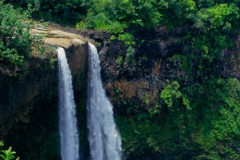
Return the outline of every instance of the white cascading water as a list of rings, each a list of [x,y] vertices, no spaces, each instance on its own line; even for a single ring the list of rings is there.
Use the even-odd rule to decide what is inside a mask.
[[[90,152],[91,160],[121,160],[121,139],[116,127],[114,120],[112,106],[110,102],[106,96],[102,85],[102,81],[100,75],[100,63],[99,58],[96,47],[89,43],[89,69],[88,92],[87,108],[88,116],[88,128],[89,132],[88,137],[90,145]]]
[[[61,156],[62,160],[79,160],[79,141],[77,128],[76,109],[76,105],[75,105],[73,92],[72,85],[72,79],[70,70],[67,61],[65,52],[63,48],[58,48],[58,57],[59,79],[59,127],[60,131],[61,151]]]

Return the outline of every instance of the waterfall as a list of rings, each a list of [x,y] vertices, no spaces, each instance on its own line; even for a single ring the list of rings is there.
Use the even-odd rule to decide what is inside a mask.
[[[121,160],[121,139],[116,127],[114,120],[112,106],[110,102],[106,96],[102,85],[102,81],[100,75],[100,63],[97,51],[94,45],[89,44],[89,72],[88,89],[87,110],[88,118],[87,120],[89,133],[88,136],[90,147],[90,152],[91,160]]]
[[[64,49],[62,48],[58,48],[58,56],[59,78],[59,128],[60,132],[61,148],[61,156],[62,160],[79,160],[79,141],[77,127],[76,112],[76,108],[74,100],[72,85],[72,79],[70,70],[67,61]]]

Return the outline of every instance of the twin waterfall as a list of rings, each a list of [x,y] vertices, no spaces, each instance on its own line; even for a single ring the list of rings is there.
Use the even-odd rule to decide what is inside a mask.
[[[113,116],[112,106],[105,94],[102,84],[100,73],[100,63],[97,51],[93,45],[89,44],[89,71],[87,107],[87,114],[88,137],[90,149],[90,160],[121,160],[121,139],[117,131]],[[79,142],[77,126],[76,109],[73,93],[72,84],[71,73],[67,61],[64,49],[59,47],[58,52],[59,78],[59,124],[61,143],[61,156],[62,160],[79,160]]]
[[[58,48],[58,56],[59,78],[59,87],[58,91],[59,95],[59,126],[60,132],[61,152],[61,156],[62,160],[79,160],[79,141],[77,128],[76,109],[76,105],[75,105],[73,92],[72,85],[72,79],[70,70],[67,61],[64,49],[62,48]]]

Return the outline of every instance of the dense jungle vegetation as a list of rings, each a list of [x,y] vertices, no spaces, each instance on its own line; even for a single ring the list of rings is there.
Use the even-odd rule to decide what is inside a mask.
[[[165,25],[170,31],[179,28],[183,28],[184,49],[182,54],[174,53],[173,58],[181,63],[179,66],[186,76],[169,82],[167,86],[159,93],[159,97],[154,106],[149,106],[148,110],[137,114],[133,114],[128,112],[124,115],[116,115],[116,120],[123,139],[123,149],[126,156],[130,159],[173,159],[218,160],[222,159],[235,160],[240,159],[240,80],[233,77],[223,77],[220,70],[216,69],[215,65],[222,60],[220,55],[223,49],[228,48],[233,49],[239,28],[240,18],[240,0],[116,0],[23,0],[19,1],[13,0],[4,0],[0,5],[0,63],[5,64],[21,65],[31,52],[33,45],[41,45],[41,39],[29,34],[30,24],[24,22],[30,17],[36,20],[52,21],[79,29],[85,29],[104,30],[112,34],[111,40],[118,40],[122,41],[134,51],[145,39],[136,33]],[[187,76],[188,84],[184,83]]]

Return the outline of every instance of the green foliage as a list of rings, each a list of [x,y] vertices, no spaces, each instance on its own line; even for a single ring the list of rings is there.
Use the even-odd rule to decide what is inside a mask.
[[[222,50],[227,47],[234,47],[234,34],[236,34],[238,30],[240,16],[239,11],[239,2],[234,0],[228,1],[218,1],[214,0],[204,1],[200,0],[196,1],[190,0],[182,0],[184,1],[174,0],[167,1],[165,0],[160,0],[158,8],[163,15],[163,19],[162,23],[167,25],[169,29],[181,26],[189,27],[189,31],[185,34],[184,39],[186,43],[184,47],[184,54],[181,58],[184,62],[184,67],[181,63],[182,69],[186,69],[186,75],[188,75],[189,79],[193,81],[204,81],[205,77],[213,74],[214,66],[219,59],[219,56]]]
[[[148,112],[151,118],[153,119],[158,115],[159,115],[161,107],[162,106],[158,103],[155,103],[157,104],[153,107],[149,109],[148,108]]]
[[[173,81],[172,83],[166,86],[164,90],[163,89],[160,96],[167,105],[169,108],[173,107],[173,103],[178,103],[175,101],[179,101],[180,98],[182,101],[183,106],[185,106],[187,110],[191,110],[190,104],[189,104],[190,102],[189,101],[184,94],[182,94],[179,90],[180,86],[178,82],[177,81]]]
[[[22,14],[20,11],[15,9],[10,5],[9,4],[5,5],[1,2],[0,3],[0,17],[2,17],[0,20],[0,53],[1,51],[0,57],[0,61],[1,61],[18,64],[18,65],[22,65],[24,61],[24,58],[28,57],[31,52],[34,49],[31,47],[36,47],[42,44],[40,37],[30,34],[30,22],[27,22],[28,15],[25,13]]]
[[[0,152],[4,153],[0,155],[0,157],[4,160],[11,160],[15,158],[14,154],[16,154],[16,152],[11,150],[13,149],[10,147],[9,146],[8,150],[3,150]]]
[[[150,101],[149,102],[149,98],[145,95],[143,97],[143,101],[146,102],[144,103],[148,105]]]
[[[86,23],[92,27],[99,30],[98,25],[92,25],[92,18],[96,16],[97,18],[100,14],[100,16],[105,18],[109,20],[107,21],[105,20],[101,23],[104,23],[108,25],[108,22],[113,22],[113,27],[112,25],[111,29],[116,28],[118,28],[118,31],[122,31],[126,26],[139,27],[150,27],[157,24],[160,20],[161,15],[160,14],[153,5],[157,5],[155,0],[148,1],[142,0],[135,1],[135,0],[122,1],[114,0],[107,0],[103,1],[93,0],[92,3],[92,10],[89,12],[92,14],[88,14],[86,18]]]
[[[163,18],[161,19],[163,19],[162,23],[166,24],[169,28],[174,28],[175,26],[184,25],[188,20],[188,18],[194,17],[194,13],[196,10],[196,2],[192,0],[162,0],[159,2],[158,9],[160,13],[161,11]]]
[[[155,154],[158,153],[161,148],[161,145],[160,147],[158,141],[156,141],[156,138],[159,137],[158,134],[161,129],[158,123],[144,123],[141,120],[136,122],[135,120],[130,117],[132,116],[128,116],[128,118],[118,116],[117,118],[116,116],[116,122],[119,127],[120,132],[121,134],[123,146],[123,151],[128,158],[131,159],[147,158],[146,159],[150,156],[145,154],[147,149],[147,153],[151,152]]]
[[[159,23],[161,18],[161,14],[157,10],[155,6],[158,3],[154,0],[149,1],[143,0],[137,0],[139,1],[131,0],[126,1],[110,0],[100,1],[96,0],[92,0],[92,5],[87,14],[85,19],[77,24],[77,28],[83,29],[87,28],[94,29],[99,29],[107,31],[116,35],[116,37],[127,45],[135,45],[134,36],[130,33],[123,33],[129,28],[150,28]]]
[[[240,82],[235,79],[230,78],[228,79],[213,79],[208,81],[202,86],[186,88],[186,92],[196,92],[200,95],[196,96],[193,93],[191,99],[192,103],[192,107],[200,114],[196,117],[195,124],[201,132],[194,134],[195,140],[206,153],[208,153],[208,157],[213,159],[217,157],[226,157],[226,159],[240,159],[239,155],[237,151],[238,146],[234,146],[235,143],[239,143],[239,138],[240,132],[239,128],[240,98],[239,100],[240,92]]]
[[[52,69],[54,69],[55,65],[55,64],[57,60],[56,58],[50,58],[49,61],[51,70]]]
[[[123,63],[123,58],[124,57],[120,56],[116,59],[116,62],[120,67]]]
[[[13,49],[6,48],[3,44],[4,43],[0,42],[0,48],[1,54],[0,61],[8,60],[9,61],[12,63],[14,63],[14,62],[20,65],[24,64],[23,63],[23,59],[24,57],[20,55],[18,55],[16,49],[13,48]]]
[[[121,91],[121,89],[117,87],[115,87],[114,90],[116,95],[120,95]]]
[[[240,16],[239,11],[239,1],[233,1],[235,0],[227,1],[223,0],[219,1],[215,0],[210,0],[206,1],[200,0],[196,1],[190,0],[171,0],[169,1],[165,0],[161,0],[157,6],[158,10],[162,15],[162,19],[161,23],[167,25],[168,29],[172,29],[180,26],[189,28],[189,31],[185,33],[184,40],[186,43],[184,47],[184,54],[181,58],[184,63],[180,64],[185,71],[191,81],[204,81],[205,77],[213,74],[214,66],[219,59],[219,56],[222,50],[227,47],[234,47],[234,34],[236,34],[239,29],[239,22]]]
[[[49,21],[53,21],[57,22],[61,24],[68,24],[73,25],[77,22],[84,18],[83,14],[86,14],[86,5],[89,3],[84,1],[86,0],[73,0],[63,1],[39,0],[21,0],[21,2],[17,1],[10,1],[13,5],[18,7],[21,6],[21,7],[32,11],[31,14],[33,18],[42,19]]]
[[[118,56],[118,57],[115,62],[116,62],[116,63],[118,66],[119,70],[121,70],[125,67],[129,66],[133,66],[136,65],[135,58],[135,49],[131,46],[129,46],[126,51],[126,55],[125,58],[122,56]]]
[[[15,154],[17,153],[14,151],[12,151],[12,147],[10,147],[6,150],[0,149],[0,159],[3,160],[11,160],[15,159]],[[1,140],[0,142],[0,147],[3,147],[4,145],[4,144]],[[19,160],[19,156],[17,159],[16,157],[16,160]]]
[[[131,45],[135,45],[134,36],[132,34],[128,33],[122,33],[124,34],[120,34],[118,37],[118,41],[119,40],[123,41],[126,45],[130,46]],[[132,51],[134,49],[130,49],[132,53]]]
[[[161,25],[166,25],[169,30],[180,26],[188,28],[189,32],[184,36],[185,38],[186,44],[184,48],[184,53],[189,64],[185,65],[190,67],[189,74],[196,74],[191,76],[192,80],[201,79],[207,74],[211,74],[212,70],[212,67],[217,60],[220,53],[223,48],[233,46],[233,37],[232,35],[238,31],[239,21],[239,2],[234,0],[227,1],[223,0],[210,0],[206,1],[200,0],[196,1],[190,0],[163,0],[159,1],[153,0],[128,0],[124,1],[110,0],[99,1],[97,0],[93,0],[88,4],[89,9],[85,19],[82,20],[78,25],[78,27],[105,30],[113,34],[111,40],[117,39],[123,41],[126,45],[135,46],[138,40],[133,36],[135,31],[142,30]],[[139,39],[142,35],[137,35]],[[196,67],[192,65],[196,63]]]
[[[135,53],[135,49],[132,47],[130,46],[128,47],[126,53],[127,51],[125,61],[128,65],[129,64],[134,65],[135,63],[135,58],[134,60]]]
[[[230,31],[235,23],[234,21],[237,19],[239,19],[239,8],[233,3],[229,3],[231,4],[217,4],[214,6],[210,8],[203,8],[199,10],[196,14],[196,17],[194,17],[195,24],[193,26],[204,31],[205,32],[210,29],[220,29],[225,32],[226,32]]]
[[[167,157],[171,159],[184,159],[184,157],[188,159],[195,159],[199,160],[204,159],[239,159],[240,128],[240,81],[232,78],[224,79],[218,78],[216,79],[210,79],[203,84],[195,84],[181,87],[177,81],[174,81],[165,87],[165,88],[161,93],[161,100],[153,107],[146,112],[139,112],[133,116],[132,111],[141,110],[140,106],[128,104],[127,112],[128,116],[118,116],[116,120],[120,130],[123,142],[123,149],[129,159],[139,159],[144,157],[146,159],[159,159],[159,157]],[[160,113],[164,113],[164,117],[159,118]],[[184,97],[187,101],[184,105]],[[187,106],[191,107],[188,109],[185,107]]]

